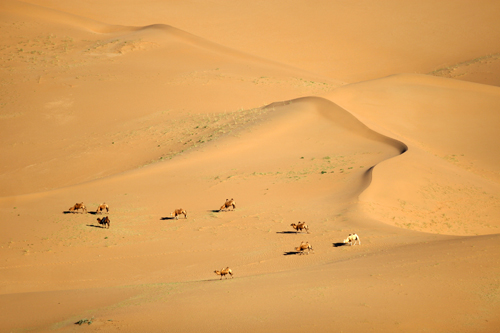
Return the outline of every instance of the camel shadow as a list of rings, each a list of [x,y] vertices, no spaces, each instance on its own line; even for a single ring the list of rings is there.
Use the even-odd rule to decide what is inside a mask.
[[[290,252],[285,252],[283,255],[287,256],[292,255],[296,255],[300,253],[299,251],[288,251]]]
[[[161,217],[160,220],[173,220],[176,218],[174,217]]]
[[[343,243],[333,243],[333,247],[336,247],[345,246],[346,244],[342,242]]]
[[[106,229],[104,226],[91,224],[88,224],[85,226],[97,228],[101,228]]]
[[[298,232],[296,231],[282,231],[278,232],[275,233],[279,234],[298,234]]]

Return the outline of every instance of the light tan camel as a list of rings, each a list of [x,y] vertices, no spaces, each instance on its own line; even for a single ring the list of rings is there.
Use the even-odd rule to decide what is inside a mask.
[[[307,242],[302,241],[300,246],[295,248],[298,253],[299,251],[302,255],[306,249],[308,255],[311,250],[313,251],[313,249],[311,245],[306,241]]]
[[[291,225],[298,233],[298,231],[302,232],[302,230],[304,230],[308,233],[309,233],[308,226],[305,222],[300,222],[299,220],[298,224],[292,223]]]
[[[356,234],[349,234],[349,236],[342,242],[347,243],[349,243],[352,247],[353,243],[354,243],[355,246],[357,241],[359,246],[360,244],[360,239],[358,235]]]
[[[225,268],[220,270],[215,270],[214,273],[221,276],[221,281],[222,279],[222,277],[228,274],[232,276],[230,277],[233,278],[232,270],[228,267]],[[226,278],[227,280],[227,277]]]
[[[108,216],[106,216],[102,218],[97,218],[98,223],[104,226],[107,226],[108,230],[110,226],[110,220]]]
[[[69,211],[75,213],[73,212],[77,212],[80,209],[82,209],[82,212],[88,213],[87,212],[86,206],[83,203],[83,202],[80,203],[76,203],[73,207],[69,208]]]
[[[107,204],[106,203],[102,203],[104,204],[99,205],[97,209],[96,210],[96,214],[99,213],[103,214],[102,213],[102,211],[106,210],[106,212],[109,212],[109,208]]]
[[[187,220],[187,211],[181,208],[180,209],[176,209],[175,211],[171,213],[171,216],[175,217],[175,219],[178,219],[178,216],[182,214],[184,215]]]
[[[225,204],[221,206],[220,211],[229,209],[231,206],[234,211],[235,207],[235,203],[234,199],[226,199],[226,200]]]

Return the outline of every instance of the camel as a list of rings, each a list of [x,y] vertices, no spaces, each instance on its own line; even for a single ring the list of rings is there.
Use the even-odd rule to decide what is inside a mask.
[[[102,211],[106,210],[106,212],[109,212],[109,208],[107,204],[106,203],[102,203],[104,204],[99,205],[97,209],[96,210],[96,214],[99,213],[103,214],[102,213]]]
[[[108,230],[110,226],[110,220],[108,216],[106,216],[102,218],[97,218],[98,223],[104,226],[107,226]]]
[[[232,207],[234,211],[235,207],[235,203],[234,199],[226,199],[226,200],[225,204],[221,206],[220,211],[225,210],[230,208],[228,207]]]
[[[182,214],[184,215],[187,220],[187,211],[181,208],[180,209],[176,209],[175,211],[171,213],[171,216],[174,216],[176,220],[177,218],[178,220],[178,216]]]
[[[302,255],[306,249],[308,255],[310,251],[313,250],[312,246],[306,241],[307,242],[302,241],[300,246],[295,248],[298,253],[299,251]]]
[[[302,230],[306,230],[307,233],[309,233],[308,229],[308,225],[304,222],[300,222],[299,220],[298,224],[292,223],[291,225],[296,231],[297,233],[300,229],[300,232],[302,232]]]
[[[355,246],[357,241],[359,246],[360,244],[360,239],[358,235],[356,234],[349,234],[349,236],[342,242],[347,243],[349,243],[352,247],[353,243],[354,243]]]
[[[76,203],[73,207],[69,208],[69,211],[75,213],[73,212],[77,212],[80,209],[82,209],[82,212],[88,213],[87,212],[86,206],[83,203],[83,202],[80,203]]]
[[[219,280],[222,280],[222,277],[228,274],[232,276],[230,277],[233,278],[232,270],[228,267],[225,268],[220,270],[215,270],[214,273],[221,276],[221,279]],[[227,280],[227,277],[226,278]]]

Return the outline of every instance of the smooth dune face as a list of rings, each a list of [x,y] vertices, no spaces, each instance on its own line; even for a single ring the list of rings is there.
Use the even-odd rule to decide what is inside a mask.
[[[499,196],[500,192],[498,166],[500,162],[499,143],[496,139],[500,122],[498,107],[500,103],[500,90],[494,87],[459,81],[425,76],[402,75],[350,85],[336,90],[331,96],[338,103],[375,126],[379,126],[378,118],[385,120],[379,130],[408,144],[410,150],[399,158],[387,161],[375,170],[375,176],[370,187],[361,197],[365,209],[387,223],[416,230],[459,235],[498,233]]]
[[[252,2],[88,1],[8,0],[0,2],[0,139],[0,224],[0,331],[62,331],[86,330],[117,331],[235,332],[422,332],[496,332],[500,328],[499,301],[500,156],[499,151],[500,105],[497,4],[488,0],[468,3],[422,1],[418,3],[321,1],[315,2]],[[361,245],[343,245],[350,233],[359,234]],[[310,254],[298,254],[295,249],[306,241],[313,246]],[[310,231],[296,232],[290,224],[305,220]],[[72,213],[69,208],[83,201],[89,213]],[[227,199],[235,199],[235,210],[218,211]],[[213,272],[229,267],[234,275],[221,278]],[[97,217],[109,216],[110,229],[100,226]],[[175,220],[170,213],[181,207],[188,213]],[[110,213],[96,214],[98,205],[108,203]]]
[[[138,167],[152,161],[171,156],[194,145],[198,141],[205,141],[202,136],[219,135],[220,128],[238,126],[238,121],[228,122],[238,110],[257,108],[272,102],[332,89],[340,84],[336,80],[306,81],[309,77],[301,71],[233,51],[166,25],[152,25],[142,28],[108,27],[102,23],[97,31],[116,30],[106,34],[95,34],[94,21],[73,18],[54,11],[28,6],[34,16],[31,29],[24,23],[11,23],[6,26],[7,43],[4,48],[9,94],[5,93],[5,112],[3,116],[5,143],[2,148],[2,154],[7,162],[2,166],[2,195],[21,194],[70,185]],[[27,5],[8,1],[7,12],[20,16]],[[75,172],[81,165],[81,159],[85,157],[85,168],[80,172]],[[68,27],[67,36],[53,33]],[[207,126],[206,131],[195,131],[196,126]],[[45,23],[50,18],[57,28]],[[198,132],[195,141],[192,132]]]
[[[146,1],[140,9],[133,0],[121,1],[118,7],[114,2],[88,1],[77,3],[49,0],[30,0],[35,3],[110,24],[140,26],[162,22],[223,45],[252,54],[314,72],[321,75],[349,82],[355,82],[400,73],[430,73],[436,71],[438,75],[456,76],[478,82],[485,80],[498,86],[499,62],[497,43],[499,37],[497,13],[500,9],[500,5],[497,1],[482,0],[471,3],[426,0],[405,4],[395,0],[388,0],[383,2],[359,1],[352,3],[322,0],[307,4],[302,1],[273,1],[268,3],[254,2],[198,1],[180,2]]]

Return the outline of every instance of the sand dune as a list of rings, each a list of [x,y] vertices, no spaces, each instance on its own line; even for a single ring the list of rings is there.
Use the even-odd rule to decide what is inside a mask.
[[[26,2],[7,0],[0,3],[0,68],[2,88],[0,92],[0,219],[0,331],[160,331],[315,332],[496,332],[499,328],[499,270],[500,184],[498,144],[500,94],[496,43],[499,31],[493,2],[461,3],[420,1],[417,5],[391,1],[350,3],[321,1],[316,3],[189,2],[151,1],[137,2],[31,0]],[[103,201],[109,205],[110,229],[100,227],[95,210]],[[361,237],[361,245],[345,246],[342,241],[353,231]],[[214,270],[229,266],[235,277],[220,281]],[[294,249],[307,240],[315,250],[302,256]],[[88,214],[67,211],[76,202],[85,202]],[[306,221],[311,232],[296,232],[289,224]],[[218,211],[228,198],[235,198],[236,210]],[[187,209],[187,218],[173,219],[169,213],[179,208]]]
[[[253,109],[273,102],[311,93],[333,89],[340,82],[332,80],[313,82],[304,72],[229,50],[166,25],[153,25],[142,28],[121,28],[113,33],[97,34],[86,31],[69,29],[64,31],[70,35],[58,36],[52,32],[65,29],[64,20],[55,28],[41,20],[33,20],[36,31],[30,27],[7,25],[7,36],[4,54],[14,53],[4,68],[9,74],[9,94],[5,96],[5,113],[2,120],[10,132],[4,132],[5,144],[2,148],[2,154],[8,162],[3,165],[2,195],[20,194],[74,184],[134,168],[158,159],[170,157],[204,139],[189,137],[196,126],[209,126],[205,136],[213,135],[229,126],[234,127],[239,125],[238,121],[247,122],[247,117],[228,124],[239,110]],[[76,20],[72,29],[85,28],[87,23]],[[86,161],[85,169],[75,173],[83,157]],[[33,34],[28,37],[20,37],[16,29]],[[19,11],[24,7],[18,2],[8,2]],[[22,97],[29,102],[29,106],[19,102]]]
[[[471,3],[424,0],[414,3],[403,4],[396,0],[387,0],[382,3],[369,1],[346,2],[322,0],[307,5],[301,1],[275,1],[266,3],[246,1],[231,2],[223,1],[162,2],[146,0],[139,9],[133,0],[122,1],[118,7],[114,2],[89,1],[74,3],[58,0],[29,0],[35,3],[111,24],[141,26],[162,22],[228,47],[348,82],[358,82],[400,73],[429,73],[442,70],[439,75],[446,75],[449,71],[463,78],[481,81],[487,79],[488,83],[498,85],[499,62],[497,58],[484,59],[490,55],[499,53],[496,41],[500,38],[497,15],[500,4],[494,1],[482,0]],[[482,68],[459,65],[472,62],[483,63]],[[454,70],[458,64],[461,70]]]
[[[493,153],[500,149],[496,136],[500,123],[497,112],[500,101],[500,89],[490,86],[426,76],[405,75],[385,78],[378,80],[360,83],[337,89],[333,94],[332,99],[386,134],[397,138],[409,145],[409,151],[399,158],[388,161],[376,168],[373,184],[363,195],[362,200],[366,202],[366,208],[385,222],[417,230],[464,235],[498,233],[499,193],[499,154]],[[384,119],[382,126],[379,119]]]

